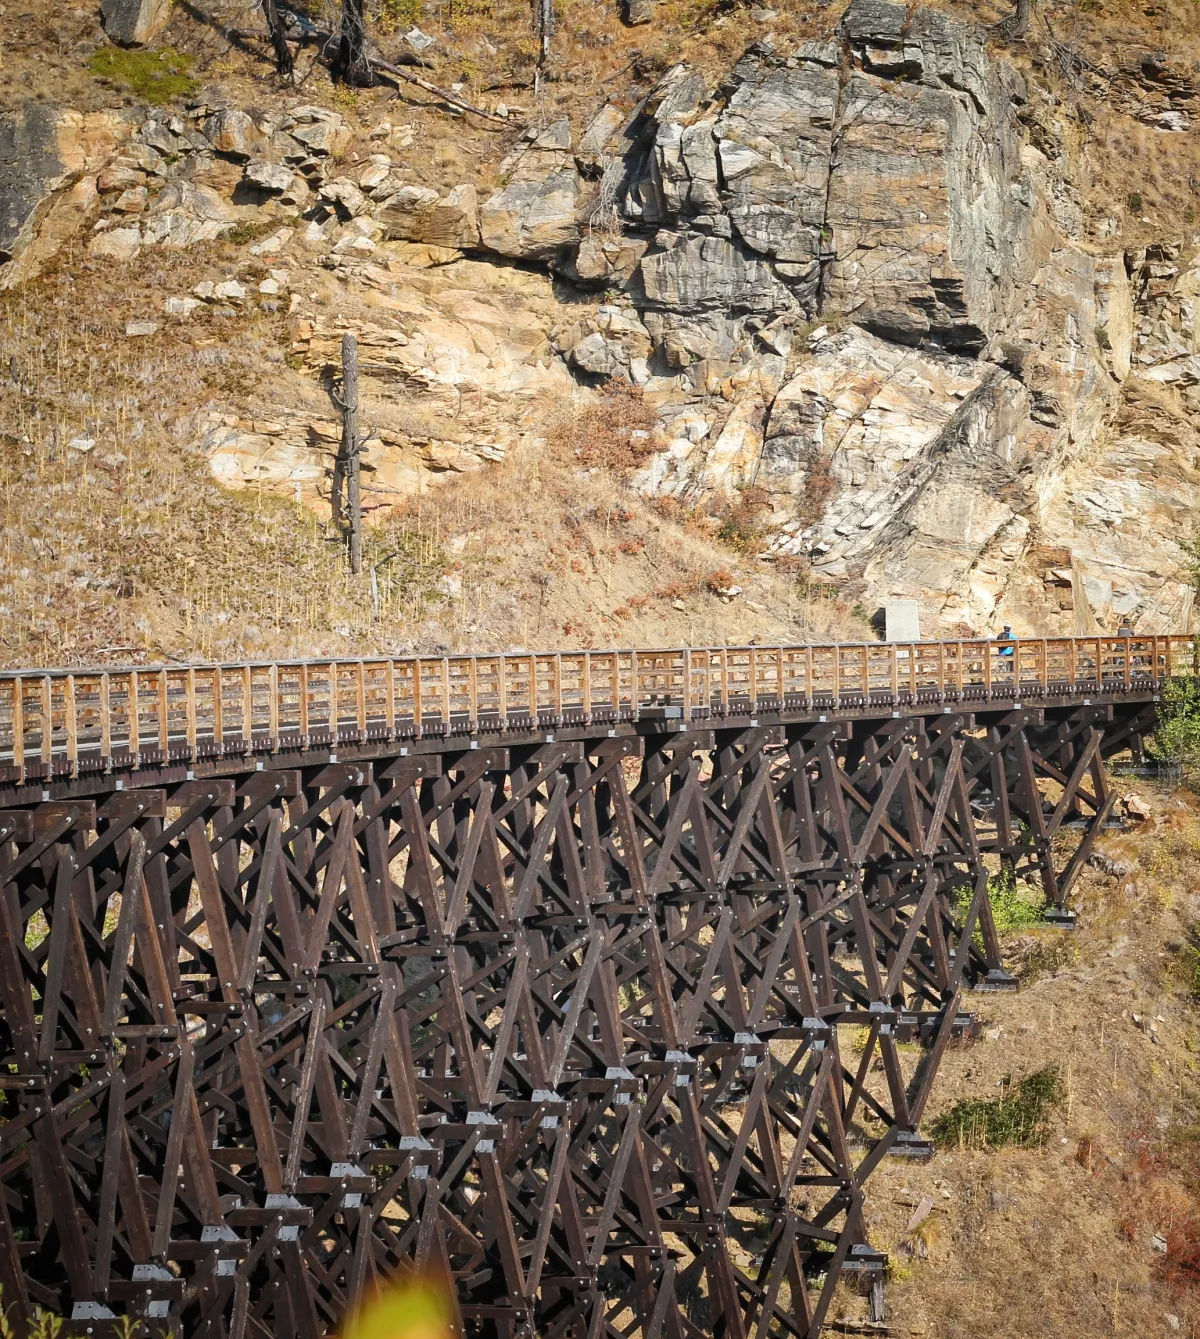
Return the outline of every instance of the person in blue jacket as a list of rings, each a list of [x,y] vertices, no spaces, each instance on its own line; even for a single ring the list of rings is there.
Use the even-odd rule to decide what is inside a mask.
[[[1011,643],[1016,641],[1010,625],[1005,625],[997,638],[998,641]],[[1013,657],[1015,648],[1011,645],[1001,647],[999,654],[1003,657]]]

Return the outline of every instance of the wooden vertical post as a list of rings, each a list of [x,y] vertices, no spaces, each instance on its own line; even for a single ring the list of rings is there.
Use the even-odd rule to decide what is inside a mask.
[[[78,732],[76,698],[76,683],[74,675],[68,675],[65,682],[66,694],[65,698],[67,749],[71,775],[76,775],[78,771]]]
[[[53,737],[53,691],[51,677],[47,675],[42,678],[41,693],[41,760],[45,768],[44,775],[49,779],[52,775]]]
[[[130,671],[128,675],[128,746],[127,750],[134,768],[139,765],[140,741],[140,723],[139,686],[137,671]]]
[[[197,742],[196,681],[195,669],[189,667],[187,671],[186,688],[186,715],[187,755],[190,761],[197,757]]]

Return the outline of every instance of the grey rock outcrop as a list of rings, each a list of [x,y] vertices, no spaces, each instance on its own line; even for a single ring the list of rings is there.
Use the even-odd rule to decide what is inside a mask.
[[[75,111],[29,101],[20,111],[0,119],[0,289],[12,287],[33,277],[83,223],[95,205],[97,194],[97,173],[105,168],[131,130],[122,113],[104,112],[85,115]]]
[[[143,45],[149,43],[165,26],[170,16],[171,0],[101,0],[101,15],[106,34],[113,41],[122,45]]]
[[[68,177],[68,169],[60,157],[58,138],[59,119],[55,109],[39,103],[28,103],[19,114],[0,120],[0,262],[10,261],[31,243],[47,203]]]
[[[581,235],[579,214],[583,188],[570,147],[569,125],[563,120],[534,136],[502,165],[503,186],[480,205],[479,218],[482,245],[487,249],[511,258],[555,259],[562,250],[579,242]]]

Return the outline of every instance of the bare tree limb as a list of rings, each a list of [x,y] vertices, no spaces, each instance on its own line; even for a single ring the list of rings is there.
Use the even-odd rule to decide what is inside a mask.
[[[1030,20],[1031,0],[1016,0],[1016,8],[1013,13],[1009,15],[994,25],[994,30],[1004,37],[1014,40],[1021,40],[1027,36]]]
[[[484,109],[377,55],[368,56],[363,56],[374,70],[379,70],[412,84],[458,110],[481,118],[506,128],[520,128],[518,123],[506,119]],[[340,39],[333,34],[311,27],[305,34],[305,40],[321,41],[327,47]]]
[[[463,99],[400,67],[376,57],[371,60],[375,67],[415,85],[459,110],[475,115],[511,129],[514,123],[472,104]]]

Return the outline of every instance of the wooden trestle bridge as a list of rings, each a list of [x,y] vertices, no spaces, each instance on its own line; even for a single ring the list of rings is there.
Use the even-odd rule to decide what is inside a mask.
[[[1039,641],[699,649],[8,673],[0,678],[0,1284],[14,1324],[41,1308],[68,1317],[67,1334],[117,1332],[127,1316],[192,1339],[318,1339],[382,1279],[422,1266],[453,1277],[457,1335],[580,1339],[817,1336],[840,1275],[878,1278],[884,1260],[863,1234],[864,1185],[884,1155],[928,1156],[918,1127],[944,1047],[973,1026],[966,991],[1008,988],[988,900],[988,877],[1002,865],[1042,881],[1050,917],[1068,923],[1067,896],[1113,803],[1104,759],[1140,747],[1166,680],[1193,672],[1193,638],[1160,636]]]

